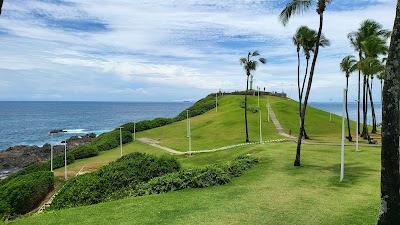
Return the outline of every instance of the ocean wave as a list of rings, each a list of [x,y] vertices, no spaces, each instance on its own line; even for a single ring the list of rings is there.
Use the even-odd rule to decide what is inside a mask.
[[[84,129],[65,129],[67,130],[63,130],[67,133],[76,133],[74,134],[79,133],[88,133],[84,131],[86,130]]]

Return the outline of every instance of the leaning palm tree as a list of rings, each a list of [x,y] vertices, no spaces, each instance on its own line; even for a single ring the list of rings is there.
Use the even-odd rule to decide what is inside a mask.
[[[293,43],[297,46],[298,66],[298,78],[297,76],[298,82],[299,104],[299,116],[301,113],[302,105],[302,101],[306,80],[308,73],[309,64],[309,60],[311,56],[311,53],[314,53],[316,44],[317,32],[311,29],[306,26],[302,26],[297,29],[296,33],[293,38]],[[303,52],[306,59],[306,67],[302,85],[300,83],[300,56],[299,52],[300,50],[300,46],[303,50]],[[330,42],[322,33],[320,41],[320,47],[325,47],[330,45]],[[304,126],[302,137],[303,135],[305,139],[309,139],[305,127]],[[300,121],[301,123],[301,116]]]
[[[345,73],[346,79],[346,95],[345,93],[346,109],[347,122],[348,130],[348,140],[351,141],[352,141],[352,139],[350,127],[350,123],[348,111],[348,79],[351,73],[355,71],[357,68],[357,62],[354,57],[353,55],[348,55],[341,60],[340,67],[341,71]]]
[[[259,56],[259,55],[258,51],[254,51],[253,53],[249,52],[247,56],[247,58],[241,58],[240,60],[241,66],[242,64],[244,69],[245,69],[247,77],[246,85],[245,100],[244,111],[245,109],[245,120],[246,138],[246,142],[249,142],[248,131],[247,112],[247,98],[249,82],[249,78],[251,74],[251,71],[255,71],[256,70],[258,65],[258,61],[264,64],[266,63],[266,59],[264,58],[258,58],[258,60],[253,60],[252,57],[254,57]]]
[[[318,55],[323,25],[323,15],[327,4],[331,2],[331,0],[318,0],[316,6],[316,11],[319,16],[319,27],[317,35],[316,40],[314,55],[311,67],[308,81],[307,90],[305,95],[304,102],[300,115],[301,119],[300,125],[300,129],[297,143],[296,158],[293,166],[301,166],[300,161],[301,141],[304,128],[304,123],[307,105],[312,83],[316,63]],[[288,3],[279,16],[280,21],[285,25],[287,24],[292,16],[296,14],[300,14],[306,11],[312,7],[316,3],[312,0],[293,0]]]

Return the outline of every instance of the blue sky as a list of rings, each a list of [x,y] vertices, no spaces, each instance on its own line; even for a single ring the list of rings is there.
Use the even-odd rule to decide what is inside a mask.
[[[269,62],[265,65],[261,65],[255,73],[255,85],[265,87],[269,91],[283,91],[296,100],[297,59],[295,46],[290,41],[298,26],[307,25],[313,29],[318,29],[318,16],[313,8],[302,16],[295,16],[285,28],[278,20],[279,13],[288,1],[268,0],[166,0],[137,0],[133,1],[125,0],[102,1],[96,0],[5,0],[0,21],[1,58],[0,63],[0,100],[69,101],[73,100],[104,101],[169,101],[196,100],[221,88],[226,91],[241,90],[245,88],[246,77],[238,58],[245,57],[248,51],[258,50]],[[364,19],[372,19],[382,24],[385,29],[392,29],[396,2],[392,0],[333,0],[326,10],[323,32],[331,42],[331,46],[320,51],[310,101],[340,101],[346,77],[339,71],[339,63],[344,56],[354,54],[346,35],[357,28]],[[357,77],[355,73],[350,79],[349,98],[356,99]],[[375,78],[374,85],[375,100],[379,100],[379,83]]]

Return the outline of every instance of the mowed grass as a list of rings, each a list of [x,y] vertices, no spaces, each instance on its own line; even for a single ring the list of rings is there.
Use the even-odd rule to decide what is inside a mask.
[[[244,96],[224,96],[219,98],[218,112],[214,109],[202,115],[191,118],[192,150],[207,150],[245,142],[244,109],[240,107],[240,103],[244,98]],[[137,138],[144,137],[160,141],[160,145],[184,152],[188,151],[188,142],[186,125],[187,121],[185,120],[173,124],[142,132],[137,133]],[[248,107],[261,110],[262,116],[262,140],[269,140],[283,138],[277,132],[272,122],[267,122],[267,107],[266,109],[267,96],[260,97],[260,107],[258,107],[257,96],[248,96]],[[255,113],[248,111],[248,125],[250,142],[256,142],[260,140],[260,116],[259,112]],[[270,101],[278,101],[285,98],[271,97]]]
[[[150,196],[130,198],[89,206],[49,212],[10,222],[10,224],[336,224],[375,224],[379,208],[380,148],[361,148],[362,152],[356,152],[351,148],[346,148],[345,180],[339,183],[340,157],[340,147],[304,145],[302,149],[302,167],[296,168],[292,165],[295,154],[295,143],[287,142],[257,145],[244,146],[220,152],[199,154],[192,157],[176,156],[184,167],[204,166],[209,164],[227,162],[239,155],[252,154],[260,159],[260,163],[251,169],[246,171],[243,176],[233,179],[231,183],[226,185],[200,189],[191,189]]]
[[[345,180],[339,183],[340,157],[340,146],[302,145],[302,167],[293,167],[296,147],[295,143],[287,141],[241,146],[219,152],[196,154],[190,158],[184,155],[176,156],[184,168],[193,167],[202,167],[216,163],[227,163],[237,156],[249,154],[259,158],[260,163],[226,185],[200,189],[191,189],[150,196],[130,198],[93,205],[43,213],[7,223],[14,224],[364,224],[375,224],[379,209],[380,191],[380,147],[360,147],[361,152],[354,152],[355,148],[351,146],[345,147]],[[239,105],[244,96],[225,96],[220,99],[219,111],[212,110],[203,115],[192,118],[193,140],[193,150],[213,148],[244,142],[244,131],[243,110]],[[138,133],[136,137],[145,137],[160,140],[160,145],[187,152],[186,120],[167,126]],[[340,140],[340,133],[333,130],[329,121],[329,113],[310,108],[307,113],[313,117],[306,120],[308,131],[311,138],[319,138],[323,142]],[[285,130],[294,123],[298,124],[297,104],[293,101],[275,97],[268,97],[269,102]],[[91,171],[118,158],[120,153],[118,148],[102,153],[96,157],[77,161],[68,167],[72,175],[83,167]],[[263,139],[283,138],[276,132],[272,122],[266,122],[266,107],[267,97],[262,97],[260,105],[263,115]],[[123,146],[123,153],[127,154],[134,151],[147,152],[151,154],[167,154],[163,151],[139,142],[133,142]],[[250,139],[256,142],[259,137],[259,114],[249,112]],[[250,107],[257,108],[257,97],[249,97]],[[61,175],[64,169],[60,168],[55,173]],[[340,119],[332,116],[332,123]]]
[[[341,143],[342,127],[342,117],[334,114],[332,114],[332,118],[329,122],[330,117],[328,112],[309,106],[307,108],[305,123],[306,132],[310,138],[308,141],[312,142],[337,143]],[[291,100],[285,101],[277,101],[271,103],[271,107],[275,113],[277,118],[287,134],[291,131],[293,136],[297,137],[299,132],[299,117],[298,102]],[[353,142],[349,142],[346,138],[346,144],[354,144],[356,139],[356,121],[351,120],[350,123],[351,134],[353,138]],[[345,136],[348,136],[347,119],[345,119]],[[380,136],[371,134],[372,137],[380,143]],[[359,143],[367,144],[367,140],[364,140],[359,136]],[[359,128],[362,129],[362,123]],[[368,130],[371,131],[371,126]]]

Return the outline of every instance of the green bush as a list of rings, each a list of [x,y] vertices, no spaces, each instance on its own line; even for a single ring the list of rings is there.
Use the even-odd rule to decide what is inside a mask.
[[[229,174],[233,177],[237,177],[242,175],[243,171],[253,166],[258,163],[258,159],[250,156],[248,155],[244,156],[240,156],[236,158],[228,165],[227,170]]]
[[[53,158],[53,169],[55,169],[60,168],[65,166],[65,153],[63,153],[58,155],[54,157]],[[68,151],[67,154],[67,166],[75,161],[75,159],[72,153]],[[48,161],[47,163],[49,163]]]
[[[45,162],[41,163],[37,162],[29,165],[18,171],[17,172],[10,175],[6,178],[2,180],[0,180],[0,185],[3,185],[7,183],[13,179],[20,176],[35,172],[42,171],[50,171],[50,162]]]
[[[151,120],[144,120],[136,123],[136,125],[132,122],[127,123],[123,125],[124,129],[129,130],[132,134],[136,129],[136,132],[143,131],[163,126],[179,121],[184,120],[187,118],[187,114],[186,110],[183,110],[179,115],[174,118],[158,118]],[[214,94],[211,94],[206,97],[198,101],[193,105],[187,109],[188,111],[189,109],[189,116],[192,117],[203,114],[204,113],[214,108],[215,108],[215,98]]]
[[[41,171],[20,176],[1,186],[0,191],[4,198],[0,205],[2,211],[6,211],[2,213],[7,213],[7,209],[11,215],[16,214],[23,214],[28,212],[32,210],[37,207],[49,192],[53,189],[54,177],[53,173],[48,171]]]
[[[80,159],[87,158],[95,156],[97,156],[99,153],[98,149],[94,146],[90,145],[80,145],[69,152],[74,156],[74,158],[75,160]]]
[[[112,149],[118,147],[120,144],[120,135],[119,128],[115,130],[111,131],[100,135],[91,142],[91,145],[96,147],[99,151],[104,151]],[[122,143],[124,144],[133,141],[132,134],[131,132],[126,129],[122,130]]]
[[[113,193],[130,186],[135,186],[140,183],[148,181],[155,177],[169,173],[179,171],[180,165],[176,159],[169,157],[158,157],[142,153],[133,153],[127,155],[108,165],[102,167],[96,172],[75,177],[68,181],[54,200],[51,207],[55,209],[94,204],[108,200]]]

